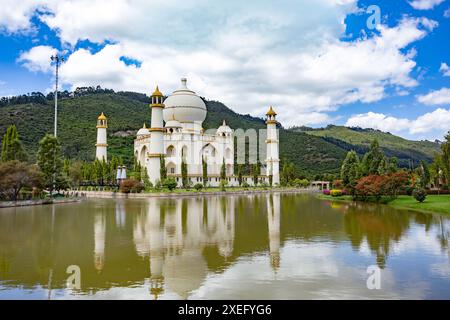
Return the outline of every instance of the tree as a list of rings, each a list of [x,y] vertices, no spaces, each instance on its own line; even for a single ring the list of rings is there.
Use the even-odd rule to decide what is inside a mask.
[[[296,174],[295,171],[295,166],[292,162],[290,163],[286,163],[285,161],[281,174],[281,183],[283,186],[287,186],[291,184],[295,179]]]
[[[436,154],[432,163],[429,168],[430,174],[430,178],[434,185],[440,190],[442,178],[443,173],[442,164],[442,159],[441,155],[437,154]]]
[[[223,159],[223,162],[221,168],[220,174],[220,178],[221,180],[225,180],[226,178],[226,174],[225,159]]]
[[[450,130],[447,135],[445,137],[446,141],[443,142],[441,146],[442,154],[441,158],[442,160],[442,169],[445,180],[445,181],[449,186],[450,184]]]
[[[257,186],[259,181],[258,182],[258,178],[260,174],[260,170],[259,161],[257,164],[253,164],[252,168],[253,178],[254,186]]]
[[[62,171],[63,167],[63,162],[61,154],[61,150],[60,145],[58,139],[51,135],[46,134],[43,139],[39,143],[39,148],[37,156],[37,161],[38,165],[42,172],[44,185],[51,192],[56,189],[57,190],[63,189],[67,187],[68,183],[67,179],[64,176]]]
[[[3,138],[2,143],[1,160],[4,162],[12,160],[26,161],[26,154],[24,151],[15,124],[8,127],[6,132]]]
[[[160,180],[163,181],[167,178],[167,171],[165,163],[165,159],[164,155],[160,155]]]
[[[389,173],[394,173],[398,171],[398,161],[397,157],[391,157],[389,161],[388,170]]]
[[[204,158],[203,156],[202,159],[202,178],[204,187],[208,186],[207,185],[208,180],[207,163]]]
[[[148,171],[146,167],[143,167],[142,174],[142,175],[141,179],[144,184],[145,189],[148,190],[152,188],[153,186],[149,178]]]
[[[69,176],[72,183],[72,185],[77,186],[81,185],[80,184],[83,180],[83,162],[79,161],[77,161],[71,164],[69,172],[70,172],[70,176]]]
[[[384,174],[388,173],[389,167],[386,157],[383,155],[380,161],[378,166],[377,173],[379,175],[386,175]]]
[[[63,164],[63,173],[67,176],[65,177],[70,177],[70,160],[67,158],[65,158]]]
[[[181,165],[181,166],[182,184],[183,188],[187,188],[189,186],[188,179],[188,171],[186,162],[185,162],[183,158]]]
[[[117,171],[119,164],[119,159],[115,156],[113,156],[109,164],[109,181],[110,183],[114,183],[115,181]]]
[[[420,165],[418,168],[418,172],[420,179],[419,183],[421,187],[425,189],[430,182],[430,172],[427,164],[422,160],[421,159]]]
[[[241,186],[243,182],[243,164],[238,164],[238,169],[237,167],[238,173],[238,180],[239,186]]]
[[[369,151],[364,155],[362,163],[362,174],[365,175],[374,175],[378,174],[380,168],[380,164],[383,160],[384,159],[384,155],[381,150],[377,139],[376,139],[372,141]]]
[[[19,194],[23,188],[42,188],[42,174],[38,168],[34,165],[27,165],[26,163],[15,160],[0,163],[0,195],[5,198],[15,201],[18,199]]]
[[[341,171],[341,179],[343,183],[344,187],[348,188],[353,195],[356,184],[361,175],[360,170],[360,165],[359,158],[356,152],[352,150],[352,151],[348,152],[346,157],[342,164]]]

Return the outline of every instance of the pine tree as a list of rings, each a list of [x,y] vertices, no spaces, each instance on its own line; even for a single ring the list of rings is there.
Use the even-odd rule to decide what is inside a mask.
[[[243,164],[238,164],[238,169],[237,167],[238,173],[238,180],[239,186],[241,186],[243,182]]]
[[[207,185],[208,180],[207,163],[204,158],[203,156],[202,159],[202,178],[204,187],[208,186]]]
[[[52,192],[54,189],[59,190],[67,187],[67,181],[63,174],[63,162],[61,154],[61,150],[60,145],[58,139],[51,135],[46,134],[39,144],[39,148],[37,156],[37,161],[40,168],[43,174],[44,181],[44,185]]]
[[[445,179],[446,183],[450,186],[450,130],[447,135],[445,137],[446,141],[443,142],[441,146],[442,153],[441,160],[443,172]]]
[[[63,173],[67,176],[65,177],[70,177],[70,160],[67,158],[64,159],[63,168]]]
[[[223,162],[221,168],[220,175],[220,179],[222,180],[226,180],[226,172],[225,159],[223,159]]]
[[[377,173],[379,175],[385,175],[387,173],[389,168],[386,157],[385,158],[384,154],[380,161],[378,166]]]
[[[420,165],[418,169],[418,171],[420,179],[420,185],[422,188],[426,188],[430,181],[430,172],[427,164],[422,160],[421,159]]]
[[[164,155],[161,155],[160,158],[160,181],[164,181],[167,177],[167,171],[165,163],[165,159]]]
[[[343,181],[343,185],[348,188],[353,189],[356,185],[356,181],[361,177],[360,171],[360,167],[359,158],[356,152],[353,150],[348,152],[346,157],[342,165],[341,170],[341,180]]]
[[[181,165],[181,166],[182,184],[183,188],[187,188],[189,184],[188,181],[188,171],[186,162],[185,162],[183,158]]]
[[[398,161],[397,157],[391,157],[389,161],[389,167],[388,169],[389,173],[394,173],[398,171]]]
[[[22,142],[21,144],[20,138],[15,125],[12,125],[8,127],[6,132],[3,138],[2,143],[1,160],[4,162],[12,160],[26,161],[26,154],[23,149]]]
[[[363,175],[378,174],[378,171],[380,167],[380,164],[383,160],[384,156],[383,152],[382,152],[377,139],[374,139],[371,144],[370,149],[364,156],[362,163],[363,173]]]

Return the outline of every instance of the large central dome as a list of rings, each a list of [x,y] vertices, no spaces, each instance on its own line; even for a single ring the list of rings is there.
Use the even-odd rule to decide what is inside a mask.
[[[205,120],[207,111],[206,106],[202,99],[196,95],[194,91],[188,89],[186,85],[187,81],[186,78],[181,78],[181,88],[173,92],[164,102],[165,107],[163,110],[163,117],[165,122],[173,120],[181,122],[202,122]]]

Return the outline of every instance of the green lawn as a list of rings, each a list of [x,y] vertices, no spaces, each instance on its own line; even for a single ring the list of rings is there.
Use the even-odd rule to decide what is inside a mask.
[[[436,212],[450,214],[450,195],[428,195],[425,201],[422,203],[417,202],[412,196],[401,196],[397,199],[388,204],[399,208],[407,208],[415,210],[424,211]]]
[[[450,195],[428,195],[425,201],[422,203],[417,202],[412,196],[400,196],[393,201],[388,203],[388,205],[398,208],[403,208],[421,211],[434,212],[439,213],[450,214]],[[319,200],[320,199],[336,201],[352,201],[352,197],[348,196],[335,197],[323,195],[318,195]]]

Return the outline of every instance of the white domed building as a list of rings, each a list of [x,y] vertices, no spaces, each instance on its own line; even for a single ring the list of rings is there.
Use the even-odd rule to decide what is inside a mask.
[[[238,185],[238,178],[234,174],[234,142],[233,131],[225,122],[216,130],[205,132],[202,126],[207,114],[207,109],[203,100],[187,87],[187,79],[181,78],[181,86],[165,99],[157,87],[151,98],[151,127],[147,128],[145,124],[138,132],[134,144],[134,154],[139,163],[147,168],[150,180],[153,184],[160,179],[160,169],[161,157],[165,157],[165,164],[168,176],[174,177],[180,186],[182,182],[182,162],[186,162],[188,177],[190,184],[203,183],[203,169],[202,164],[203,158],[207,164],[208,185],[218,186],[220,182],[220,173],[223,163],[225,163],[228,185]],[[279,183],[279,179],[276,174],[279,170],[277,165],[273,170],[266,170],[266,172],[273,172],[273,183]],[[268,129],[271,125],[275,129],[275,115],[271,113],[268,117]],[[270,165],[274,162],[278,165],[278,140],[277,142],[276,158],[266,160]],[[275,148],[269,146],[277,138],[268,135],[268,150]],[[245,177],[247,183],[252,184],[252,177]],[[260,178],[268,181],[268,175]]]

